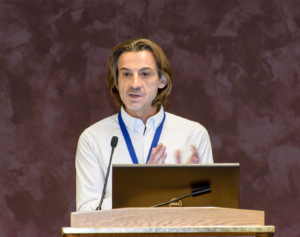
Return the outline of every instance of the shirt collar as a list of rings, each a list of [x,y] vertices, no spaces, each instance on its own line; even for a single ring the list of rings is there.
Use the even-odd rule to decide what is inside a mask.
[[[143,133],[145,128],[145,125],[144,125],[142,120],[138,118],[131,117],[125,110],[123,106],[121,109],[121,115],[126,127],[128,130],[140,133]],[[162,106],[161,105],[159,112],[155,115],[149,118],[148,119],[146,123],[147,130],[149,129],[147,128],[151,128],[155,131],[162,121],[164,116],[164,110]]]

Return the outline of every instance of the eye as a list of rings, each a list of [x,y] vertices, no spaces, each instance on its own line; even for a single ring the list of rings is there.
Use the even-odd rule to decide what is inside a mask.
[[[145,77],[149,76],[149,73],[145,72],[144,73],[143,71],[142,76]]]
[[[130,73],[129,72],[125,72],[124,71],[123,76],[128,77],[130,76]]]

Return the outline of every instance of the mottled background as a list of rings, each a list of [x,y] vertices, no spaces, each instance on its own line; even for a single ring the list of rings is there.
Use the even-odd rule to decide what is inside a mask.
[[[207,128],[211,137],[215,162],[237,162],[241,164],[240,208],[266,211],[266,225],[276,225],[276,237],[287,236],[300,236],[299,212],[300,208],[300,130],[300,0],[205,0],[181,1],[159,0],[137,1],[121,0],[109,1],[33,0],[23,1],[0,0],[0,191],[0,236],[60,236],[62,226],[69,226],[69,213],[75,210],[75,175],[74,158],[79,135],[85,128],[99,120],[118,112],[119,108],[114,103],[106,88],[105,79],[107,58],[112,47],[130,38],[143,37],[151,39],[161,45],[170,61],[174,74],[174,88],[166,111],[200,122]]]

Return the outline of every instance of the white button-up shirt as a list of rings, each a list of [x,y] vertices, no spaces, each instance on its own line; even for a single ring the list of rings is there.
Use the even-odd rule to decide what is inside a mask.
[[[96,209],[99,204],[101,197],[110,157],[111,151],[111,138],[116,135],[119,140],[114,152],[112,164],[133,164],[124,138],[121,131],[118,120],[118,113],[98,122],[86,129],[81,135],[79,139],[76,156],[76,201],[77,211],[92,211]],[[211,145],[208,133],[204,127],[198,123],[183,118],[166,112],[166,116],[159,142],[166,146],[167,157],[164,163],[171,164],[176,163],[175,152],[178,148],[180,150],[182,163],[184,163],[191,157],[192,153],[191,145],[194,144],[199,151],[200,159],[200,163],[213,163],[213,159]],[[164,112],[162,106],[160,110],[155,116],[148,118],[145,126],[141,119],[132,117],[121,107],[121,115],[129,134],[139,163],[144,165],[147,159],[154,135],[156,130],[163,120]],[[112,172],[110,172],[106,193],[101,209],[110,209],[112,206]]]

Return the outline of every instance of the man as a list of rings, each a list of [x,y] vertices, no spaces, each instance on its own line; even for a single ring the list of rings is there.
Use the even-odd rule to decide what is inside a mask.
[[[121,112],[98,122],[85,130],[80,137],[76,155],[76,199],[77,211],[92,211],[98,207],[101,197],[110,156],[111,148],[110,144],[112,136],[116,136],[120,139],[115,150],[112,163],[119,164],[128,164],[137,163],[141,164],[204,163],[213,163],[212,151],[209,136],[205,128],[198,123],[164,112],[165,105],[172,86],[172,72],[168,62],[161,48],[152,41],[145,39],[134,39],[118,45],[111,52],[108,63],[107,84],[117,104],[121,106]],[[109,177],[106,195],[101,209],[111,209],[112,178]]]

